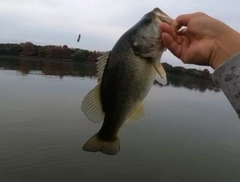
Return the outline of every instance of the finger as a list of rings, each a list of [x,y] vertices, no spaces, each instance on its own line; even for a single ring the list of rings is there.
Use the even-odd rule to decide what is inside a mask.
[[[164,32],[163,34],[162,32],[162,38],[165,45],[175,56],[179,58],[181,57],[182,49],[181,45],[180,45],[174,40],[170,34]]]
[[[179,16],[174,20],[181,26],[187,26],[190,20],[194,17],[195,13],[191,14],[184,14]]]
[[[170,31],[171,27],[169,24],[163,22],[163,23],[160,24],[160,29],[164,32],[168,32],[168,34],[171,30]]]
[[[169,25],[166,23],[161,23],[160,26],[161,31],[169,34],[174,40],[175,41],[177,41],[178,37],[175,31],[175,28],[173,26]]]

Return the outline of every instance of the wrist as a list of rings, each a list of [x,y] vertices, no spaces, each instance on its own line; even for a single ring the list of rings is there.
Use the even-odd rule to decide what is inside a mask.
[[[211,58],[210,65],[214,70],[220,65],[231,57],[239,52],[240,52],[240,33],[237,32],[233,30],[233,32],[225,35],[218,39],[216,39],[215,45],[212,52]]]

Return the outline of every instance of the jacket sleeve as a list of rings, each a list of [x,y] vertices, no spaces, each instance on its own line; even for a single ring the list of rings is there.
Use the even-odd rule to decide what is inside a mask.
[[[239,52],[227,60],[218,67],[214,72],[212,76],[212,78],[215,83],[215,84],[219,85],[222,90],[226,96],[237,113],[240,118],[240,52]]]

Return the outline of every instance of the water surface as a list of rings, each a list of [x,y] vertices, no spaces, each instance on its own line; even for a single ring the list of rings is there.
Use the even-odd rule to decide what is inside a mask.
[[[93,134],[97,132],[101,125],[90,122],[81,111],[81,102],[83,98],[97,83],[96,72],[94,65],[44,60],[14,59],[0,58],[0,181],[131,181],[135,180],[148,181],[160,181],[173,180],[177,181],[200,180],[204,181],[211,180],[240,181],[240,123],[238,118],[225,96],[212,82],[208,81],[169,75],[169,82],[166,87],[155,83],[144,102],[146,115],[143,119],[136,123],[123,126],[120,133],[121,143],[121,150],[117,156],[109,156],[99,153],[90,153],[81,150],[82,146]]]

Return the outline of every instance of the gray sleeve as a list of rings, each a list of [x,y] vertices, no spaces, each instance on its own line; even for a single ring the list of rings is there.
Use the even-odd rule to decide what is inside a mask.
[[[240,52],[239,52],[227,60],[218,67],[214,72],[212,76],[213,81],[218,85],[219,85],[222,90],[226,96],[237,113],[240,118]]]

